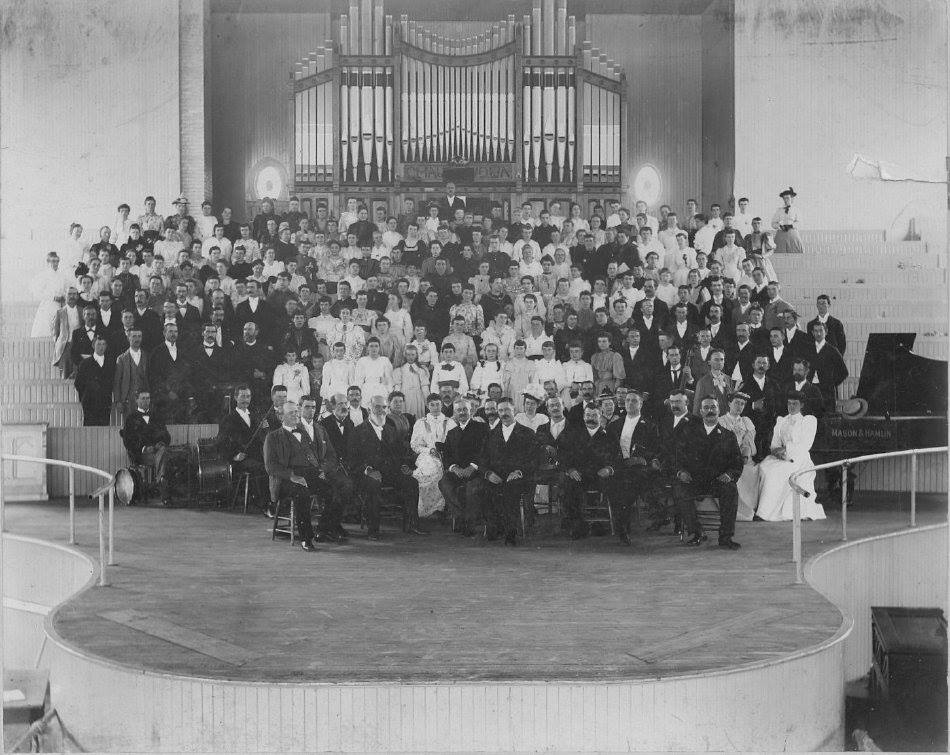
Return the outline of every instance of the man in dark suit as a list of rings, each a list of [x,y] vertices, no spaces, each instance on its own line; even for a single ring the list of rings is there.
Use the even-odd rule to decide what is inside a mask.
[[[197,403],[197,416],[202,422],[212,423],[221,416],[223,399],[227,392],[226,384],[230,377],[230,357],[229,350],[216,344],[216,331],[213,325],[208,324],[203,327],[202,344],[191,352],[193,363],[193,388]],[[225,386],[223,392],[220,386]]]
[[[99,335],[94,338],[92,355],[79,364],[74,384],[83,410],[83,426],[108,426],[110,421],[114,375],[114,362],[107,357],[108,342],[105,336]]]
[[[664,332],[665,322],[665,317],[654,312],[654,301],[662,303],[657,300],[642,300],[636,304],[640,308],[633,317],[633,327],[640,331],[642,344],[654,350],[659,348],[659,335]]]
[[[611,423],[606,430],[612,446],[619,455],[613,503],[615,523],[621,542],[629,545],[628,531],[631,506],[638,494],[646,500],[652,521],[650,529],[657,530],[669,521],[669,516],[659,499],[656,489],[657,474],[661,467],[660,462],[659,435],[656,423],[642,415],[645,396],[637,391],[631,391],[624,398],[624,416],[622,420]]]
[[[620,352],[623,362],[625,377],[623,383],[626,387],[649,393],[653,392],[653,384],[657,370],[657,361],[655,351],[641,344],[641,332],[635,328],[631,328],[627,333],[626,343]]]
[[[155,402],[162,415],[174,423],[186,422],[189,415],[189,400],[191,396],[192,364],[186,349],[178,343],[178,326],[168,322],[163,329],[164,341],[154,348],[149,357],[150,372],[149,377],[150,388],[155,395]]]
[[[793,310],[786,310],[782,315],[784,319],[783,339],[787,348],[790,350],[791,358],[800,357],[808,358],[813,348],[814,341],[810,333],[806,333],[798,328],[798,314]]]
[[[320,464],[309,445],[304,443],[303,431],[299,424],[300,414],[296,402],[285,402],[281,410],[281,426],[267,434],[264,443],[264,457],[266,472],[277,481],[278,498],[290,497],[294,498],[294,525],[299,533],[303,550],[314,551],[314,531],[312,526],[310,510],[310,496],[319,493],[322,485]]]
[[[681,348],[681,353],[685,353],[696,343],[698,328],[690,319],[689,306],[694,306],[681,302],[673,306],[673,315],[666,328],[666,332],[670,337],[672,342]]]
[[[162,327],[161,316],[148,306],[148,293],[143,289],[137,289],[134,296],[133,314],[136,326],[142,330],[142,345],[145,350],[149,351],[159,344],[162,337]]]
[[[247,285],[248,298],[237,305],[234,314],[236,326],[243,328],[246,323],[253,322],[257,327],[257,335],[263,341],[273,346],[273,341],[283,335],[279,330],[279,323],[282,313],[276,313],[261,296],[260,282],[249,278]]]
[[[598,406],[595,393],[595,386],[593,381],[585,381],[580,384],[580,394],[576,403],[570,408],[566,414],[568,423],[572,425],[579,425],[584,423],[584,413],[585,409]]]
[[[269,404],[269,388],[276,363],[272,347],[258,338],[258,328],[254,322],[249,321],[243,325],[242,341],[235,348],[232,358],[232,376],[239,381],[245,382],[252,388],[252,404],[257,408],[265,411]]]
[[[517,525],[521,496],[531,489],[531,481],[538,464],[537,440],[534,431],[514,421],[514,408],[511,398],[505,397],[498,402],[499,424],[489,432],[483,447],[478,467],[486,482],[486,494],[489,498],[489,538],[495,538],[499,532],[504,533],[506,544],[517,545]]]
[[[326,432],[336,452],[338,458],[348,469],[349,465],[348,453],[350,438],[356,428],[349,416],[349,407],[343,394],[338,394],[327,398],[327,405],[332,413],[318,421]]]
[[[813,375],[817,377],[819,388],[821,392],[826,413],[834,412],[838,388],[848,376],[849,372],[841,354],[827,339],[827,329],[825,323],[818,322],[812,325],[813,340],[807,353],[807,358],[810,363]]]
[[[393,425],[386,423],[387,402],[384,396],[374,396],[371,400],[369,417],[357,427],[351,435],[348,452],[351,473],[358,491],[362,493],[365,499],[368,538],[379,539],[381,489],[384,485],[393,487],[409,520],[409,531],[415,534],[429,534],[419,528],[418,517],[418,481],[411,475],[415,456],[407,442],[400,440]]]
[[[679,466],[679,457],[682,446],[680,436],[699,421],[688,412],[692,393],[686,389],[673,387],[665,398],[668,408],[657,419],[659,458],[658,483],[670,484]],[[673,518],[674,522],[674,536],[682,533],[682,520],[676,509],[674,500]]]
[[[111,343],[118,334],[122,332],[121,311],[115,306],[112,294],[108,291],[101,291],[98,296],[99,310],[99,320],[100,328],[105,331]]]
[[[748,381],[742,381],[741,390],[749,397],[742,414],[751,419],[756,431],[755,435],[756,453],[755,460],[758,461],[768,455],[772,432],[776,418],[780,414],[785,403],[783,385],[768,375],[769,361],[767,356],[760,354],[753,359],[753,371]]]
[[[667,366],[657,365],[653,383],[653,390],[648,405],[648,413],[654,420],[658,420],[664,413],[664,403],[674,389],[694,390],[695,380],[688,366],[683,364],[682,359],[683,351],[680,346],[672,345],[666,349]]]
[[[653,314],[659,320],[662,327],[669,318],[670,313],[669,306],[662,300],[656,296],[656,281],[650,277],[643,280],[642,290],[646,297],[637,302],[634,306],[632,316],[636,319],[644,316],[643,308],[644,304],[653,303]]]
[[[109,334],[100,326],[98,319],[98,311],[94,305],[87,305],[82,312],[83,323],[71,333],[69,346],[71,363],[76,371],[81,362],[91,357],[94,350],[94,342],[97,337],[103,337],[108,341]]]
[[[453,420],[456,424],[446,435],[442,452],[442,461],[445,472],[438,485],[452,514],[458,519],[457,530],[464,535],[472,534],[473,523],[481,519],[483,515],[481,503],[484,481],[478,473],[477,465],[488,431],[487,422],[471,419],[471,402],[462,396],[454,400]]]
[[[794,390],[802,394],[802,414],[814,416],[820,418],[824,416],[824,400],[818,385],[808,379],[812,374],[809,361],[802,358],[796,358],[792,365],[792,379],[782,387],[780,397],[781,403],[780,408],[784,406],[788,391]]]
[[[161,500],[163,505],[168,505],[168,488],[164,473],[166,448],[170,445],[170,435],[163,420],[151,411],[151,395],[147,389],[140,389],[136,397],[136,408],[126,417],[121,434],[126,450],[133,464],[146,465],[153,469]]]
[[[247,471],[253,479],[262,477],[264,472],[263,449],[263,440],[265,433],[263,425],[250,411],[251,389],[247,384],[241,383],[236,386],[233,393],[235,407],[219,422],[218,447],[222,459],[230,463],[232,470],[232,480],[236,480],[241,475]]]
[[[722,306],[713,303],[707,310],[707,318],[709,322],[706,326],[710,333],[711,339],[711,344],[715,347],[728,351],[734,344],[733,337],[734,333],[722,318]]]
[[[685,530],[693,536],[686,543],[696,547],[707,539],[701,528],[696,511],[696,498],[711,495],[718,498],[720,513],[719,546],[735,551],[741,546],[733,540],[738,495],[736,485],[743,468],[743,461],[735,434],[718,425],[719,402],[715,396],[702,399],[700,404],[701,422],[696,422],[678,436],[677,468],[674,475],[673,493]]]
[[[584,499],[587,490],[597,489],[601,494],[610,496],[615,505],[619,505],[620,491],[615,482],[618,467],[617,446],[601,425],[601,410],[595,406],[584,409],[583,422],[566,428],[564,440],[558,444],[558,464],[562,471],[565,497],[565,517],[567,526],[573,539],[584,537],[589,533],[589,525],[584,517]],[[625,526],[615,526],[621,541],[626,544],[630,543]]]
[[[300,415],[300,426],[303,430],[302,442],[309,447],[318,463],[321,475],[317,487],[322,496],[323,509],[318,523],[316,540],[342,541],[348,539],[348,533],[342,525],[343,513],[346,503],[352,500],[354,491],[353,483],[345,473],[339,462],[334,446],[325,430],[316,419],[317,401],[312,395],[306,394],[299,399]]]
[[[184,283],[178,283],[175,288],[176,296],[174,303],[174,308],[180,331],[180,338],[183,343],[195,344],[200,341],[202,322],[201,315],[198,309],[187,301],[188,289]]]
[[[740,323],[735,326],[735,339],[731,348],[726,350],[726,371],[735,382],[747,382],[752,377],[754,359],[758,352],[755,346],[749,338],[749,323]]]
[[[769,331],[769,339],[770,343],[766,351],[769,358],[769,374],[779,384],[786,382],[790,379],[792,362],[794,361],[794,356],[790,348],[786,345],[783,330],[777,326]]]
[[[818,316],[810,321],[807,326],[807,332],[812,333],[814,324],[818,322],[824,323],[826,330],[826,340],[835,347],[843,357],[845,353],[847,343],[843,325],[841,321],[830,315],[831,300],[827,294],[822,294],[817,297],[816,305],[818,312]]]
[[[466,203],[464,199],[456,195],[456,185],[452,182],[447,182],[445,188],[446,194],[440,198],[438,206],[439,210],[439,217],[442,221],[449,222],[454,219],[456,209],[466,209]]]

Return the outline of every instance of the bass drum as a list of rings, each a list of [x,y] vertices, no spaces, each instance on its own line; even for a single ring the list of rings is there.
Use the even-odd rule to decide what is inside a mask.
[[[230,464],[220,458],[216,439],[197,440],[197,471],[198,493],[201,498],[208,499],[225,499],[229,493],[231,486],[231,473]]]

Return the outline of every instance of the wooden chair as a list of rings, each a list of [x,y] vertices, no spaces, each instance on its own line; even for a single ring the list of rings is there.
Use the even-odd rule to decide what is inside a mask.
[[[272,529],[272,541],[276,539],[277,535],[285,535],[289,537],[292,546],[300,536],[295,524],[296,518],[296,498],[286,496],[277,500]],[[315,510],[319,511],[321,506],[317,495],[311,495],[309,501],[309,513],[311,520]]]
[[[405,533],[408,529],[408,519],[404,506],[397,496],[395,488],[390,485],[382,485],[380,491],[380,508],[379,513],[380,519],[399,520],[401,529]],[[360,503],[360,530],[366,529],[366,495],[358,492],[357,497]]]
[[[586,487],[582,494],[581,509],[583,517],[589,524],[598,523],[607,523],[611,535],[616,534],[612,509],[610,498],[606,491],[598,487]]]

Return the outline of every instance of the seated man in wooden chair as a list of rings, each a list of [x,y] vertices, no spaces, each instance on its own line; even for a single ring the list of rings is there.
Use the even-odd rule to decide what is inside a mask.
[[[697,546],[707,539],[697,517],[696,500],[707,495],[717,498],[720,511],[719,546],[737,551],[741,546],[732,539],[734,535],[738,495],[736,483],[742,472],[744,462],[734,433],[718,424],[719,410],[718,398],[711,395],[701,398],[700,409],[703,421],[689,426],[675,439],[679,447],[676,455],[677,467],[674,471],[673,496],[682,519],[684,528],[691,536],[686,545]]]
[[[151,411],[151,393],[146,389],[139,389],[136,395],[136,409],[126,417],[121,435],[130,460],[135,465],[151,469],[163,505],[168,505],[169,501],[167,482],[165,478],[165,469],[166,451],[170,443],[170,435],[163,420]]]
[[[589,406],[583,410],[583,424],[567,428],[565,441],[558,446],[558,462],[564,473],[566,516],[569,522],[572,539],[577,539],[587,535],[589,526],[584,509],[584,500],[588,491],[597,490],[602,498],[617,493],[615,484],[618,461],[617,446],[601,425],[601,412],[598,406]],[[616,528],[621,542],[630,545],[625,522],[622,527]]]

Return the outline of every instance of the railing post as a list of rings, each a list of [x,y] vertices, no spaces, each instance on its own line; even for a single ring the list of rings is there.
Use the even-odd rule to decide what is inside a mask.
[[[801,508],[801,494],[797,486],[793,486],[793,560],[795,563],[795,580],[796,584],[803,584],[802,556],[802,531]]]
[[[69,497],[69,545],[76,545],[75,524],[75,469],[69,466],[68,471]]]
[[[916,504],[917,483],[918,469],[918,455],[916,451],[911,455],[911,477],[910,498],[911,520],[911,527],[917,527]]]
[[[108,534],[108,563],[110,566],[115,564],[114,555],[114,511],[115,487],[114,484],[109,488]]]
[[[105,532],[105,495],[101,492],[98,497],[98,522],[100,575],[99,584],[100,587],[108,585],[106,555]]]
[[[848,464],[844,463],[841,467],[841,514],[842,540],[847,542],[847,504],[848,493],[847,489],[848,475]]]

